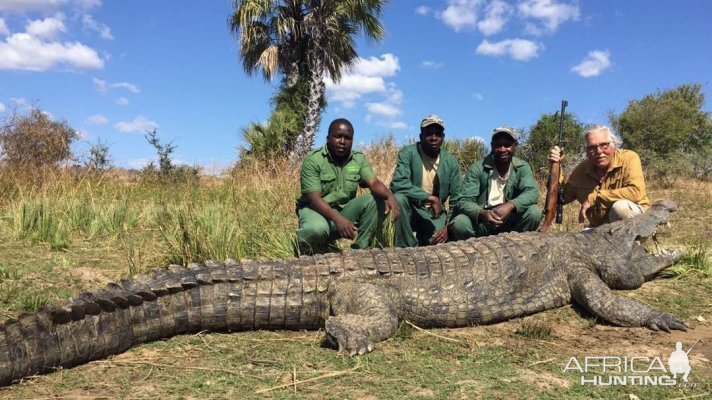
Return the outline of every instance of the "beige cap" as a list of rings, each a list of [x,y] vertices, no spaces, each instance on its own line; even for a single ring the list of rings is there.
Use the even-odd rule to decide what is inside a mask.
[[[445,128],[445,124],[443,120],[437,115],[433,114],[431,114],[422,119],[421,124],[421,128],[424,128],[430,125],[435,124],[439,125],[443,128]]]
[[[494,129],[492,134],[492,138],[493,138],[498,134],[502,133],[507,135],[508,136],[513,140],[516,142],[517,138],[516,134],[513,129],[505,126],[501,126]]]

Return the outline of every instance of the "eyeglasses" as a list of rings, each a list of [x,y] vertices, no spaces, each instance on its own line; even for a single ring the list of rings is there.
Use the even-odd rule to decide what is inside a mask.
[[[598,143],[600,144],[586,146],[586,151],[590,153],[595,153],[597,149],[603,151],[607,150],[612,142],[604,142],[602,143]]]

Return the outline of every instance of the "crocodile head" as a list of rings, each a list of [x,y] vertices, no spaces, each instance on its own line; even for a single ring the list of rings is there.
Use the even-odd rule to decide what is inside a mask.
[[[659,272],[671,265],[680,258],[682,252],[658,249],[654,236],[659,226],[667,224],[670,213],[678,210],[675,202],[668,200],[657,202],[651,206],[649,210],[644,213],[628,219],[600,226],[592,230],[591,234],[602,234],[610,244],[610,248],[606,255],[607,261],[597,267],[599,275],[613,288],[636,288],[645,281],[650,280]],[[650,251],[640,243],[652,237],[656,252]]]

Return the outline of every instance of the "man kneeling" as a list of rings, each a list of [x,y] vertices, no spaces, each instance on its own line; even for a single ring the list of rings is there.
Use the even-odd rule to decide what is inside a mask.
[[[536,205],[539,195],[539,189],[534,179],[530,164],[514,156],[518,140],[513,130],[502,126],[494,130],[491,143],[492,151],[484,160],[474,163],[468,168],[459,199],[455,207],[455,217],[450,226],[450,231],[453,237],[459,240],[513,231],[523,232],[536,230],[543,216],[541,211]]]

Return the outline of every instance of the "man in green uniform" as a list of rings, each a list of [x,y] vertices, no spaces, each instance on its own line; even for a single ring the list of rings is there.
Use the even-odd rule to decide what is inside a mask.
[[[417,245],[423,245],[443,243],[448,240],[447,215],[444,205],[448,198],[452,204],[460,192],[461,174],[457,160],[450,154],[441,149],[444,139],[444,121],[436,115],[431,115],[424,118],[421,122],[419,142],[402,148],[398,155],[397,164],[390,187],[397,200],[403,215],[395,224],[395,246],[400,247],[413,247]],[[412,231],[416,232],[415,238]]]
[[[352,152],[354,130],[352,125],[348,120],[341,118],[333,121],[329,126],[326,145],[320,149],[313,151],[304,159],[301,170],[301,196],[297,203],[297,212],[299,219],[299,226],[296,233],[301,253],[310,253],[333,240],[340,238],[355,240],[351,248],[362,249],[367,247],[376,228],[380,213],[390,212],[392,220],[397,220],[400,214],[398,205],[393,195],[376,176],[369,162],[361,152]],[[356,192],[359,186],[370,188],[371,192],[357,197]]]
[[[541,210],[536,206],[539,195],[539,189],[534,179],[530,165],[526,162],[514,156],[518,139],[512,129],[501,127],[494,130],[491,143],[492,151],[484,160],[473,163],[469,168],[463,183],[461,194],[456,206],[455,217],[450,227],[450,233],[457,239],[465,239],[475,236],[479,237],[512,231],[524,232],[536,230],[543,216]]]

